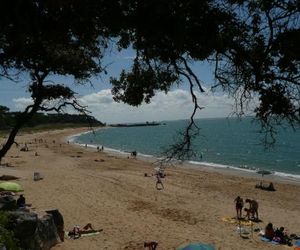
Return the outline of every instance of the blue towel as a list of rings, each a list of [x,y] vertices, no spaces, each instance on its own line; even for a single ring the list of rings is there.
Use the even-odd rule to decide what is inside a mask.
[[[261,237],[261,240],[265,242],[272,243],[270,244],[278,245],[279,243],[280,242],[272,241],[269,239],[265,237]]]
[[[272,241],[270,242],[274,245],[279,245],[280,243],[276,241]]]
[[[265,237],[261,237],[261,240],[265,242],[271,242],[271,240]]]

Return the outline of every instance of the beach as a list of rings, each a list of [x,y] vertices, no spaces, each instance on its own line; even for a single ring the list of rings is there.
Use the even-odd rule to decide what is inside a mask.
[[[69,136],[87,131],[87,128],[78,128],[19,135],[16,141],[21,144],[26,142],[29,148],[29,152],[22,152],[14,145],[2,162],[9,166],[0,168],[1,174],[8,174],[20,177],[16,182],[22,185],[27,202],[32,204],[31,210],[41,215],[47,210],[56,208],[63,214],[66,231],[71,230],[75,224],[83,227],[86,223],[91,223],[95,229],[104,229],[100,234],[88,237],[82,237],[76,240],[68,239],[53,248],[63,250],[80,249],[84,250],[113,249],[143,249],[144,242],[157,241],[158,245],[157,249],[174,249],[188,242],[202,242],[214,245],[216,249],[293,249],[293,247],[278,245],[262,242],[257,232],[250,233],[245,237],[241,237],[236,229],[237,225],[221,220],[236,215],[234,199],[238,196],[257,200],[259,204],[259,215],[262,222],[253,224],[252,229],[263,229],[271,221],[275,227],[284,226],[289,234],[293,233],[300,234],[300,184],[266,175],[265,182],[272,181],[276,189],[275,193],[254,188],[261,181],[261,176],[249,176],[241,171],[233,173],[214,169],[176,166],[165,169],[166,177],[162,179],[164,186],[164,190],[156,190],[156,178],[150,175],[155,172],[154,166],[151,162],[120,155],[103,152],[99,152],[95,149],[82,147],[67,142]],[[38,172],[42,175],[43,179],[39,181],[33,181],[33,172]],[[146,172],[151,177],[145,177]]]

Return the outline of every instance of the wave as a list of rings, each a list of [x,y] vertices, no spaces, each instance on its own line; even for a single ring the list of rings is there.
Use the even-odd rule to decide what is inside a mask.
[[[260,169],[256,168],[250,167],[246,165],[237,167],[237,166],[215,163],[211,162],[199,161],[188,161],[186,162],[179,162],[184,164],[185,163],[190,164],[196,166],[203,166],[213,168],[231,169],[234,170],[246,172],[254,174]],[[80,136],[86,134],[91,133],[91,131],[87,131],[85,132],[79,133],[68,137],[68,140],[73,143],[83,147],[87,147],[96,149],[98,147],[103,145],[97,144],[89,144],[81,143],[75,140]],[[276,171],[272,171],[272,175],[273,175],[286,179],[298,182],[300,182],[300,175],[296,174],[282,172]],[[118,149],[107,147],[104,144],[105,150],[106,152],[126,156],[130,156],[131,152],[132,151],[127,151],[122,149]],[[156,161],[161,159],[163,159],[156,156],[139,152],[137,152],[137,157],[143,159]]]
[[[230,169],[247,172],[249,173],[253,173],[257,174],[258,168],[249,167],[245,166],[237,167],[230,165],[220,164],[208,162],[189,161],[188,162],[189,164],[203,166],[217,168]],[[272,171],[272,175],[273,175],[287,179],[296,181],[300,181],[300,175],[288,173],[280,172],[276,171]]]
[[[100,146],[102,146],[103,145],[95,144],[88,144],[76,142],[76,138],[81,135],[84,133],[82,133],[80,134],[69,137],[69,141],[72,142],[72,143],[82,147],[86,147],[96,149]],[[121,155],[125,155],[129,156],[131,153],[131,151],[125,151],[120,149],[116,149],[107,147],[104,147],[106,152],[113,153]],[[137,152],[138,157],[142,158],[157,159],[156,157],[152,155],[146,154],[139,152]]]
[[[91,131],[84,131],[86,132],[81,132],[67,137],[67,141],[74,143],[77,138],[78,137],[85,134],[94,133]],[[93,131],[96,132],[101,129],[102,129],[104,128],[100,128]],[[79,144],[81,143],[77,143],[75,144]],[[82,145],[85,146],[85,144]],[[97,148],[97,145],[96,146]]]

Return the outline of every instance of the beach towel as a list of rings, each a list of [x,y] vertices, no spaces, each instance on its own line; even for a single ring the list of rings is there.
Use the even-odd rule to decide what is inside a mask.
[[[272,241],[269,239],[265,237],[262,237],[260,238],[261,240],[262,241],[276,245],[279,245],[279,242],[273,241]]]
[[[20,184],[13,182],[4,182],[0,183],[0,189],[4,191],[8,191],[17,192],[23,191],[23,189]]]
[[[190,243],[184,246],[178,248],[175,250],[215,250],[214,246],[208,244],[202,243],[198,242],[200,243]]]
[[[233,224],[241,225],[245,226],[249,226],[253,225],[253,222],[252,221],[243,219],[239,220],[235,218],[229,217],[224,217],[223,216],[222,221],[227,222]]]
[[[95,230],[92,232],[81,232],[80,234],[74,235],[69,235],[69,232],[65,231],[65,237],[71,239],[77,239],[81,237],[85,237],[94,236],[100,234],[101,231],[102,233],[103,229],[99,229],[101,230]]]
[[[81,237],[85,237],[92,236],[100,234],[100,231],[94,231],[96,232],[87,233],[83,233],[82,232]]]

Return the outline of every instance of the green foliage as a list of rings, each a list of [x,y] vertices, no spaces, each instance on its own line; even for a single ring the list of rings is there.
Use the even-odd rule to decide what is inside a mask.
[[[0,214],[0,245],[2,244],[6,246],[6,249],[13,250],[17,250],[21,249],[18,247],[18,240],[14,237],[14,233],[9,229],[10,219],[9,214],[6,213],[1,211]]]
[[[44,125],[48,125],[53,124],[50,126],[54,126],[56,124],[60,124],[60,127],[65,126],[63,127],[74,126],[86,126],[88,125],[101,126],[104,124],[102,123],[91,116],[72,114],[55,114],[57,113],[52,114],[36,113],[33,117],[24,127],[26,128],[30,128],[39,126]],[[4,116],[2,121],[4,125],[3,126],[0,122],[0,130],[8,129],[16,125],[16,119],[17,118],[22,114],[19,112],[9,112]]]
[[[157,69],[155,69],[149,65],[141,63],[136,60],[133,66],[132,71],[127,73],[124,71],[122,71],[119,79],[111,78],[111,82],[113,85],[112,92],[116,101],[121,101],[129,104],[135,106],[139,105],[144,101],[149,104],[151,98],[155,95],[155,90],[159,90],[167,92],[172,84],[177,81],[179,81],[178,77],[171,69],[169,70],[162,65]]]
[[[57,84],[55,85],[40,85],[40,86],[35,83],[31,85],[30,86],[28,91],[32,93],[31,95],[33,99],[40,98],[43,100],[47,100],[48,101],[62,98],[69,99],[74,98],[74,92],[68,87]]]
[[[9,127],[9,124],[11,124],[11,118],[10,118],[8,113],[9,109],[8,107],[2,106],[0,104],[0,129],[5,129]]]
[[[0,115],[7,113],[9,110],[9,108],[5,106],[0,105]]]
[[[5,227],[7,226],[9,222],[9,218],[7,213],[5,212],[0,211],[0,225]]]
[[[291,125],[300,124],[300,59],[299,55],[300,27],[299,15],[300,11],[299,0],[151,0],[147,1],[143,0],[88,0],[44,1],[29,0],[25,1],[2,1],[0,5],[0,76],[15,78],[15,72],[30,74],[29,88],[34,104],[27,107],[16,123],[15,129],[8,143],[12,145],[14,137],[19,129],[39,111],[61,111],[67,104],[80,112],[87,111],[76,101],[74,91],[60,84],[45,85],[45,81],[50,74],[73,76],[80,83],[87,83],[90,78],[104,71],[102,61],[105,51],[111,46],[111,41],[116,42],[119,50],[131,47],[137,52],[133,66],[130,70],[111,80],[115,100],[138,106],[144,101],[148,104],[157,90],[168,92],[173,85],[185,80],[189,83],[194,107],[191,117],[191,125],[197,110],[201,109],[197,101],[196,89],[204,92],[203,83],[193,71],[191,65],[196,62],[210,61],[215,67],[216,86],[235,97],[239,114],[243,114],[248,102],[254,99],[258,101],[258,106],[254,111],[264,127],[287,120]],[[64,103],[56,107],[48,107],[55,98]],[[0,159],[8,151],[8,146],[0,150]],[[189,126],[184,138],[190,138],[189,131],[193,126]]]

